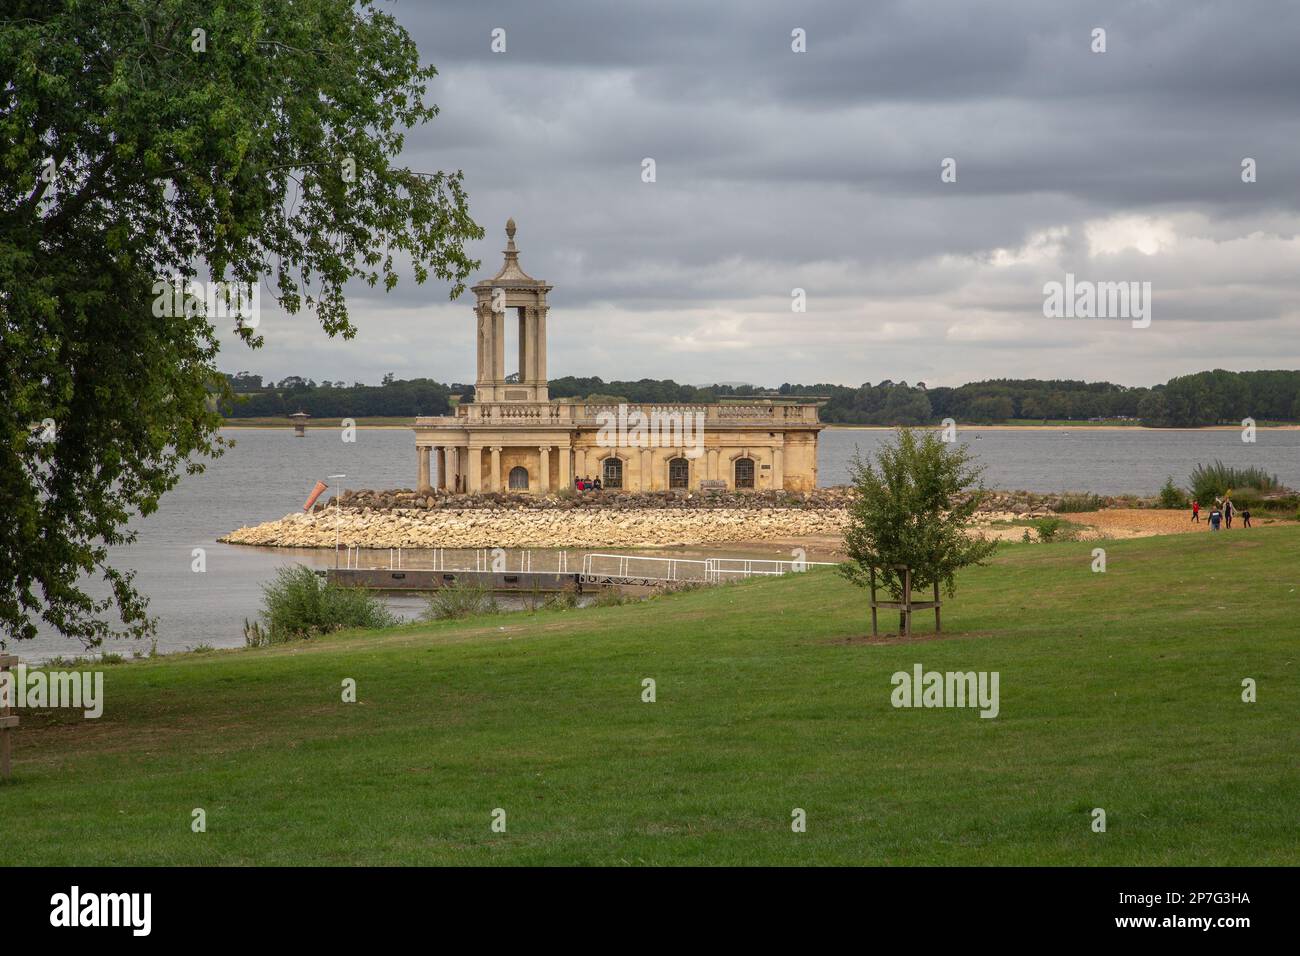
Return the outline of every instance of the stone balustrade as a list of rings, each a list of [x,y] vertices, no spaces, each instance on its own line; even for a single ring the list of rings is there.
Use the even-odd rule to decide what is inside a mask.
[[[620,406],[615,404],[574,402],[528,403],[471,403],[457,406],[455,416],[417,417],[416,426],[435,427],[439,425],[530,423],[563,427],[576,426],[598,426],[605,418],[619,415]],[[686,415],[702,414],[706,425],[753,423],[763,425],[794,423],[818,423],[817,405],[776,402],[735,404],[711,403],[652,404],[630,403],[622,406],[624,416],[639,413],[647,416]]]

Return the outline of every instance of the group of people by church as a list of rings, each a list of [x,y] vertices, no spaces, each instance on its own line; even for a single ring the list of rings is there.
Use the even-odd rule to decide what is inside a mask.
[[[602,491],[602,484],[599,475],[593,479],[583,476],[574,478],[574,486],[576,491]]]

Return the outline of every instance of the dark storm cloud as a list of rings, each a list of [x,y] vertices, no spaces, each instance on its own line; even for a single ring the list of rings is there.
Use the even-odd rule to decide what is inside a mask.
[[[1299,354],[1300,107],[1299,4],[1210,2],[1056,3],[1041,2],[585,3],[550,2],[389,4],[440,73],[429,89],[442,114],[408,136],[405,162],[417,169],[464,169],[474,215],[488,234],[473,250],[488,275],[499,265],[506,216],[516,217],[525,269],[552,282],[551,373],[762,381],[924,379],[934,384],[1016,374],[1083,376],[1142,384],[1203,367],[1270,367]],[[385,371],[463,380],[473,377],[468,296],[448,304],[444,287],[405,281],[388,297],[359,286],[350,301],[362,334],[352,343],[325,343],[307,320],[267,316],[264,353],[226,355],[226,366],[372,382]],[[1068,325],[1042,317],[1042,285],[1068,271],[1098,279],[1152,281],[1157,302],[1152,329],[1131,330],[1126,323]],[[1259,183],[1241,183],[1242,157],[1258,160]],[[794,287],[808,291],[809,313],[789,312]],[[939,182],[944,157],[957,159],[957,183]],[[1092,28],[1106,28],[1107,53],[1090,52]],[[806,29],[808,53],[791,53],[790,32]],[[657,162],[657,182],[640,181],[645,156]],[[494,28],[506,30],[506,53],[489,50]]]

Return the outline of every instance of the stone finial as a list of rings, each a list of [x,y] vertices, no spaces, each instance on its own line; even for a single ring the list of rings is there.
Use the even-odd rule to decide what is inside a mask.
[[[506,225],[506,233],[509,239],[513,240],[516,232],[516,225],[513,218],[508,218]]]

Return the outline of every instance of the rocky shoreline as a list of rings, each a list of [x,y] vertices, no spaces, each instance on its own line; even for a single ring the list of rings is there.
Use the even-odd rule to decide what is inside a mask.
[[[456,495],[434,492],[360,490],[343,493],[338,503],[316,504],[312,510],[237,530],[218,540],[230,544],[298,548],[334,548],[336,537],[344,545],[365,548],[521,548],[656,547],[840,537],[848,520],[851,488],[834,486],[805,493],[777,492],[737,493],[574,493],[541,497],[523,494]],[[1062,496],[994,491],[980,512],[981,522],[1010,518],[1030,518],[1050,514]]]

